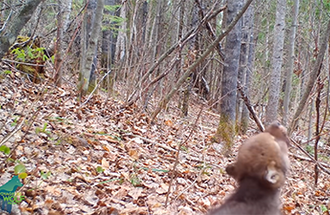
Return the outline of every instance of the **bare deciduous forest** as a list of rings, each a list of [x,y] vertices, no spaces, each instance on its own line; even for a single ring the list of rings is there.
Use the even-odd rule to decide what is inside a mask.
[[[290,140],[288,151],[291,166],[280,194],[282,214],[330,214],[330,124],[329,118],[330,70],[330,0],[274,0],[229,0],[218,1],[208,0],[175,1],[131,0],[1,0],[0,7],[0,212],[15,214],[206,214],[209,210],[224,203],[237,186],[236,180],[226,173],[226,167],[235,161],[240,146],[252,136],[263,131],[267,125],[277,120],[287,129]]]

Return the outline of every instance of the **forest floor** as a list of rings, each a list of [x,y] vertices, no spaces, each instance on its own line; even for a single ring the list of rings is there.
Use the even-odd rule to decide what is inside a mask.
[[[192,96],[188,117],[182,117],[174,102],[169,105],[168,110],[161,113],[154,124],[150,124],[150,117],[137,106],[124,107],[124,102],[119,99],[124,96],[118,88],[118,99],[107,98],[101,92],[93,96],[84,104],[78,102],[74,84],[69,84],[59,88],[44,84],[35,84],[23,79],[19,73],[1,75],[0,113],[1,141],[10,134],[13,134],[4,144],[11,149],[10,159],[0,151],[1,167],[0,185],[4,184],[14,175],[14,167],[18,164],[24,164],[28,176],[23,181],[24,186],[18,190],[25,197],[19,206],[19,211],[15,208],[15,214],[163,214],[204,214],[211,208],[222,203],[226,197],[234,190],[236,183],[225,172],[225,167],[234,160],[239,145],[250,136],[258,132],[253,121],[247,135],[237,136],[231,157],[225,157],[221,154],[220,145],[211,141],[218,125],[219,115],[204,107],[197,121],[202,106],[196,95]],[[330,176],[320,170],[318,185],[314,186],[314,163],[290,156],[291,164],[291,172],[282,191],[283,210],[285,214],[330,214],[325,210],[330,208]],[[179,162],[174,175],[172,170],[175,162],[179,143],[180,145]],[[293,146],[289,153],[306,157]],[[164,205],[168,196],[167,206]],[[148,107],[153,110],[152,104]]]

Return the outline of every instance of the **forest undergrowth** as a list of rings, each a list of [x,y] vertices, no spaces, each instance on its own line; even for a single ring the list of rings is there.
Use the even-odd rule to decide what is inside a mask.
[[[172,214],[205,214],[209,208],[222,203],[226,197],[234,190],[236,184],[225,172],[225,166],[234,160],[238,148],[245,139],[257,132],[254,122],[250,120],[250,128],[247,135],[237,136],[231,157],[224,157],[221,153],[220,144],[211,142],[219,121],[219,115],[201,104],[197,96],[192,96],[187,117],[183,117],[175,102],[169,104],[167,111],[161,113],[155,123],[150,123],[149,115],[136,105],[125,107],[121,99],[123,90],[118,87],[118,99],[106,98],[106,93],[100,91],[86,102],[87,96],[80,103],[77,99],[78,95],[74,84],[68,84],[58,88],[46,83],[35,84],[23,79],[19,73],[2,75],[0,82],[1,91],[0,100],[0,108],[1,141],[12,150],[9,156],[1,152],[0,184],[7,182],[13,174],[15,165],[24,164],[28,176],[23,181],[24,186],[19,190],[25,198],[19,206],[20,213],[16,208],[16,214]],[[283,213],[288,214],[330,214],[325,210],[330,208],[330,176],[321,171],[316,188],[314,184],[314,163],[291,156],[291,171],[282,192]],[[173,168],[180,144],[179,163],[174,173]],[[290,154],[305,156],[293,146],[290,150]],[[201,108],[203,108],[197,123],[195,123]],[[166,196],[169,202],[165,208]],[[11,133],[10,139],[5,139]]]

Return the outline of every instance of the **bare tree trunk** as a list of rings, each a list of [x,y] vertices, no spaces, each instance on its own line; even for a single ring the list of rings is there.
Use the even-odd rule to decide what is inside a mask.
[[[152,121],[154,121],[157,116],[161,110],[161,109],[165,107],[172,97],[177,91],[179,88],[189,76],[192,71],[207,57],[216,46],[218,46],[220,41],[226,36],[227,36],[230,31],[234,28],[237,23],[249,6],[251,4],[252,0],[247,0],[247,1],[242,9],[235,17],[228,27],[221,34],[206,48],[204,53],[192,64],[180,78],[176,83],[173,88],[169,93],[159,104],[155,111],[153,112],[152,117]],[[172,49],[171,47],[170,50]]]
[[[95,12],[95,16],[94,21],[92,24],[90,37],[88,42],[88,46],[86,52],[86,61],[82,69],[81,74],[80,86],[82,87],[82,95],[86,94],[87,93],[91,83],[90,82],[93,66],[95,70],[95,66],[96,67],[94,59],[95,59],[95,53],[98,41],[99,34],[100,32],[103,14],[103,12],[104,0],[98,0],[97,2],[97,6]],[[86,44],[82,44],[83,46]]]
[[[103,22],[103,26],[106,26],[106,30],[105,28],[102,33],[101,50],[101,65],[103,69],[108,70],[109,70],[114,63],[114,61],[117,37],[117,29],[116,31],[114,24],[116,23],[111,23],[109,18]],[[105,9],[104,8],[105,17],[114,16],[116,15],[115,10],[116,9],[109,9],[106,6],[114,6],[118,4],[118,0],[105,0]],[[107,76],[106,81],[107,85],[106,87],[108,91],[108,96],[112,95],[113,91],[114,83],[114,72],[112,72]]]
[[[272,71],[270,77],[269,84],[270,82],[268,101],[266,109],[266,124],[269,124],[277,119],[278,107],[280,91],[280,81],[281,71],[283,59],[283,50],[285,27],[285,20],[286,0],[277,0],[276,15],[275,25],[274,30],[274,44],[272,62]]]
[[[284,98],[283,117],[282,123],[286,126],[288,122],[288,116],[290,101],[291,87],[292,83],[292,79],[294,60],[294,55],[295,41],[296,33],[297,23],[299,8],[299,0],[295,0],[294,3],[293,13],[293,17],[290,35],[289,42],[289,50],[288,54],[289,58],[288,63],[288,68],[286,72],[286,81]]]
[[[249,49],[249,43],[250,35],[249,37],[250,30],[251,10],[251,6],[246,12],[243,17],[242,20],[243,20],[242,25],[242,34],[241,45],[239,61],[238,78],[238,79],[243,86],[246,86],[246,76],[248,59]],[[240,94],[237,94],[236,116],[236,120],[239,130],[241,130],[241,128],[243,108],[247,108],[244,104]]]
[[[288,131],[291,132],[296,128],[297,122],[307,102],[309,96],[314,86],[315,81],[316,81],[321,68],[324,56],[328,43],[330,32],[330,19],[328,22],[327,28],[325,33],[324,31],[323,37],[321,41],[320,49],[314,66],[313,70],[310,75],[310,77],[305,90],[303,94],[302,98],[299,103],[298,107],[290,124]]]
[[[189,99],[193,83],[194,81],[198,79],[197,74],[198,69],[197,66],[191,74],[190,73],[190,78],[187,78],[186,83],[184,87],[184,91],[182,97],[183,97],[182,102],[182,109],[181,109],[183,116],[187,116],[188,115],[189,103]],[[198,33],[198,34],[188,42],[190,43],[189,50],[187,56],[186,62],[184,67],[188,67],[194,62],[196,58],[196,54],[195,50],[199,50],[198,46],[199,40],[199,35],[202,33]],[[198,19],[198,8],[194,6],[191,12],[192,13],[190,23],[190,25],[194,27],[194,29],[197,25]]]
[[[314,107],[314,102],[311,102],[309,111],[308,124],[308,130],[307,134],[308,132],[307,138],[308,142],[312,141],[312,135],[313,131],[312,127],[313,123],[313,119],[312,115],[313,117]]]
[[[241,18],[237,23],[233,29],[226,38],[225,51],[225,64],[224,69],[222,75],[221,92],[220,111],[220,121],[218,126],[217,133],[221,139],[224,143],[224,151],[226,155],[231,149],[231,148],[235,134],[236,107],[237,91],[237,84],[239,65],[241,42],[242,20]],[[242,6],[243,2],[242,0],[238,0],[234,1],[228,1],[227,8],[227,26],[231,23]]]
[[[129,33],[127,43],[126,41],[127,51],[127,55],[125,65],[125,73],[124,77],[126,80],[126,96],[128,96],[129,96],[134,89],[134,84],[138,78],[139,80],[142,75],[143,70],[139,69],[142,63],[139,59],[140,55],[140,50],[135,48],[138,47],[139,40],[138,39],[140,28],[139,17],[140,5],[142,5],[142,1],[137,1],[136,4],[133,4],[134,7],[130,8],[131,10],[128,11],[128,15],[126,16],[130,17],[129,22],[128,20],[129,27],[127,28],[131,29],[127,32]],[[142,88],[142,86],[138,87]],[[127,97],[126,98],[125,100],[127,100]]]
[[[123,64],[125,60],[125,58],[127,54],[127,45],[126,47],[127,39],[126,31],[127,27],[127,23],[125,20],[122,24],[120,30],[119,28],[116,44],[115,59],[117,63]],[[127,19],[126,14],[127,6],[125,1],[122,5],[122,6],[120,9],[120,17],[123,19]],[[124,75],[123,74],[121,74],[117,76],[121,79],[122,79]]]
[[[247,59],[245,71],[245,77],[243,89],[247,96],[249,96],[250,84],[250,79],[253,69],[253,65],[255,54],[254,33],[253,27],[254,23],[254,5],[252,5],[248,8],[247,13],[247,17],[246,17],[249,21],[247,25],[248,29],[247,30],[248,37],[247,42]],[[249,123],[249,113],[248,109],[245,104],[243,106],[241,116],[241,131],[244,135],[247,131]]]
[[[152,62],[155,62],[162,52],[162,46],[164,43],[164,32],[165,32],[163,28],[164,20],[164,15],[163,11],[166,10],[166,5],[164,1],[155,1],[157,2],[156,13],[155,11],[156,15],[153,25],[152,29],[152,34],[151,36],[152,42],[150,43],[152,48]],[[158,94],[160,98],[161,96],[162,98],[163,87],[164,89],[164,84],[160,81],[155,91],[157,97]],[[157,77],[162,69],[163,64],[160,64],[158,68],[155,69],[155,74]]]
[[[57,32],[55,50],[55,64],[54,62],[55,72],[54,79],[56,86],[61,86],[62,72],[62,57],[63,52],[62,48],[63,36],[63,2],[62,0],[58,0],[58,5],[57,24]]]
[[[185,8],[185,1],[180,1],[182,2],[178,3],[179,11],[177,17],[178,21],[177,34],[177,40],[174,41],[173,44],[177,41],[179,41],[182,39],[183,33],[184,22]],[[180,49],[177,54],[178,62],[178,63],[175,69],[176,71],[173,78],[178,79],[182,71],[182,49]],[[178,107],[180,110],[182,105],[182,101],[180,98],[178,101]],[[172,88],[175,83],[175,82],[173,82],[172,81],[171,86]],[[175,38],[174,36],[173,38]]]
[[[7,22],[7,26],[3,29],[0,29],[0,59],[2,59],[4,55],[5,55],[9,48],[15,41],[21,30],[30,19],[33,14],[33,13],[39,4],[42,0],[31,0],[26,2],[22,8],[16,16],[8,20],[11,22],[9,26]]]
[[[62,14],[63,22],[63,30],[66,32],[69,26],[70,22],[70,16],[72,8],[72,0],[60,0],[62,1],[62,5],[63,11],[62,9],[63,16]]]
[[[80,60],[79,71],[83,71],[84,66],[86,62],[86,54],[88,37],[87,22],[87,15],[85,12],[83,19],[81,27],[80,40]],[[82,83],[78,85],[78,90],[81,92],[82,92],[83,84],[84,84],[83,80],[83,76],[81,72],[79,74],[79,82]],[[84,0],[84,4],[86,4],[88,0]],[[82,93],[80,93],[81,96]]]

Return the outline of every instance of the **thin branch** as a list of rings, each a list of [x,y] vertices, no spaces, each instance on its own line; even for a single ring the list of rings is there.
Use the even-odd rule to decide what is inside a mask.
[[[206,24],[206,29],[208,30],[209,34],[212,38],[214,40],[216,39],[216,35],[214,29],[213,29],[211,24],[208,21]],[[224,61],[225,56],[221,49],[221,45],[219,42],[219,44],[216,48],[217,51],[221,59],[220,63],[223,64],[224,64],[223,59]],[[201,5],[200,0],[195,0],[196,3],[199,9],[200,13],[202,16],[203,17],[204,17],[204,13]],[[222,7],[223,10],[227,8],[227,5],[223,6],[225,7]]]
[[[96,90],[97,88],[98,90],[98,88],[106,76],[110,74],[112,70],[109,70],[101,79],[98,83],[97,85],[89,95],[85,102],[80,105],[80,107],[84,106],[90,99]]]
[[[314,159],[312,155],[311,155],[304,149],[294,140],[291,137],[290,139],[291,143],[292,143],[301,151],[306,155],[307,155],[309,159],[313,162],[325,172],[330,175],[330,171],[325,168],[320,162]]]
[[[129,106],[133,104],[137,99],[137,97],[134,98],[137,92],[139,87],[143,82],[147,80],[148,77],[160,64],[162,62],[175,50],[178,48],[181,48],[191,39],[200,31],[202,26],[207,22],[214,13],[219,13],[223,10],[218,10],[213,13],[212,14],[212,10],[210,10],[210,11],[204,18],[200,23],[199,25],[192,29],[183,36],[181,40],[176,43],[166,51],[163,55],[159,57],[156,61],[149,69],[135,86],[135,89],[132,94],[128,97],[128,101],[127,105]]]
[[[0,28],[0,33],[2,33],[2,31],[6,28],[7,24],[9,21],[13,13],[13,10],[11,10],[9,15],[8,16],[1,29]]]
[[[317,162],[318,159],[318,145],[320,138],[320,113],[321,95],[323,85],[321,82],[321,80],[319,74],[318,74],[317,87],[317,95],[315,103],[316,111],[316,118],[315,131],[316,137],[314,145],[314,157]],[[319,173],[317,165],[316,164],[314,168],[315,174],[315,185],[317,185]],[[317,72],[320,73],[320,69],[319,72]]]
[[[328,21],[327,28],[323,35],[323,37],[321,41],[320,50],[317,57],[313,70],[310,75],[310,77],[303,95],[301,100],[291,122],[289,127],[288,128],[288,133],[291,133],[296,127],[301,114],[303,111],[307,103],[307,101],[314,86],[315,82],[317,79],[319,70],[321,69],[324,56],[327,47],[330,34],[330,18]]]
[[[17,61],[6,59],[5,58],[1,60],[4,62],[13,63],[24,65],[33,66],[38,66],[43,67],[46,65],[39,64],[29,63]]]
[[[238,91],[239,91],[245,104],[252,116],[258,127],[260,131],[264,131],[264,127],[261,121],[257,115],[256,114],[253,107],[252,106],[249,99],[245,93],[242,86],[241,85],[241,84],[238,80],[237,85]]]
[[[238,21],[243,15],[253,0],[248,0],[242,9],[236,16],[234,19],[221,35],[219,35],[215,41],[213,41],[211,45],[207,47],[206,51],[203,54],[203,55],[192,64],[183,75],[177,82],[173,88],[169,93],[160,103],[152,115],[152,120],[153,122],[161,110],[165,107],[172,97],[177,91],[182,84],[184,83],[191,73],[211,52],[214,48],[214,47],[218,45],[221,40],[232,30]]]
[[[4,138],[0,143],[0,147],[1,146],[9,140],[14,134],[20,130],[24,123],[26,119],[26,117],[23,117],[23,118],[20,123],[16,126],[14,130],[12,131],[5,137]]]

